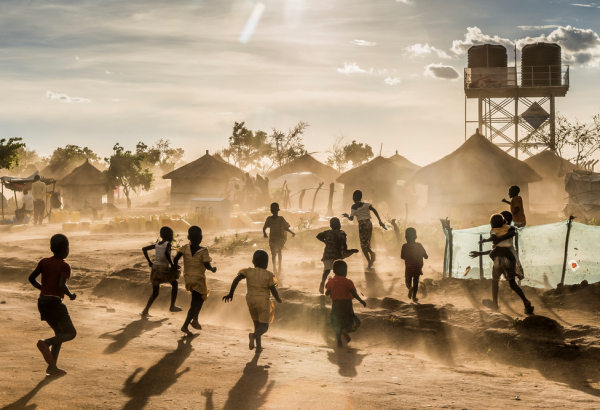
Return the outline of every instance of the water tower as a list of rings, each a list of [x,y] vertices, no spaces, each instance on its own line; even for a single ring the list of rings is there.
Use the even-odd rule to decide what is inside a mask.
[[[467,135],[467,124],[477,122],[480,133],[508,152],[514,150],[514,154],[517,159],[520,151],[531,155],[526,146],[520,145],[520,133],[524,134],[522,140],[540,132],[544,124],[549,120],[550,128],[550,148],[555,150],[555,97],[565,97],[569,88],[569,67],[561,64],[561,49],[559,45],[551,43],[536,43],[525,45],[522,50],[520,67],[511,67],[507,67],[507,49],[500,45],[485,44],[471,47],[468,51],[468,67],[464,72],[465,108],[465,139]],[[467,103],[468,99],[478,99],[477,120],[469,120],[467,116]]]

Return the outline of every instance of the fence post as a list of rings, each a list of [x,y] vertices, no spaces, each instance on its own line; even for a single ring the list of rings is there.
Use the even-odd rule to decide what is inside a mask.
[[[480,276],[480,280],[483,280],[484,278],[483,265],[483,256],[480,254],[479,259],[479,266]],[[483,245],[482,243],[483,239],[483,235],[481,234],[480,233],[479,252],[483,252]]]
[[[440,219],[441,224],[445,235],[445,245],[444,250],[443,267],[442,272],[443,270],[443,277],[445,277],[447,273],[446,267],[447,265],[446,263],[448,259],[449,237],[446,233],[448,232],[447,226],[448,220],[446,219],[447,220]]]
[[[571,228],[572,224],[572,220],[576,218],[572,215],[570,215],[567,227],[567,232],[565,246],[564,259],[560,284],[563,285],[564,283],[565,276],[566,272],[566,267],[568,255],[568,248],[570,233]]]
[[[449,262],[448,273],[448,277],[452,278],[452,274],[453,254],[453,240],[452,229],[450,225],[450,221],[447,220],[447,224],[449,236]]]

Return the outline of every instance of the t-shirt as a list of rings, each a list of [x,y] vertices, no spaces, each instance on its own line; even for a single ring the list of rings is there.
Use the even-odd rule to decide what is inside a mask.
[[[244,276],[246,279],[247,291],[246,296],[254,296],[270,298],[270,286],[277,286],[277,279],[273,273],[267,270],[257,267],[241,269],[238,274]]]
[[[168,248],[169,242],[165,240],[162,244],[158,242],[155,246],[155,258],[154,265],[167,267],[170,266],[166,256],[167,246]]]
[[[324,241],[325,247],[322,260],[336,260],[345,258],[342,251],[346,242],[346,233],[341,230],[335,230],[331,229],[326,231],[322,232],[317,235],[317,239]]]
[[[34,208],[33,203],[34,200],[32,195],[28,194],[23,196],[23,202],[25,206],[25,210],[28,211],[33,211]]]
[[[401,259],[405,259],[405,277],[414,277],[422,275],[423,259],[426,254],[426,252],[422,244],[414,242],[415,243],[406,243],[402,246],[401,251]]]
[[[516,196],[511,199],[511,212],[513,215],[513,222],[516,224],[526,223],[526,219],[524,211],[522,196]],[[518,206],[519,212],[518,211],[515,215],[515,210]]]
[[[499,228],[492,228],[490,232],[490,235],[495,235],[498,237],[504,236],[504,235],[508,234],[509,230],[511,227],[510,226],[506,224]],[[500,247],[511,247],[513,246],[513,242],[512,238],[510,238],[498,243],[493,246]]]
[[[270,228],[269,237],[269,242],[285,241],[287,238],[287,233],[286,229],[290,228],[290,224],[286,221],[284,217],[280,216],[275,217],[273,216],[268,216],[265,222],[264,228]]]
[[[201,247],[192,255],[190,244],[187,244],[179,248],[177,252],[183,254],[184,269],[183,271],[185,282],[186,290],[194,290],[204,295],[208,295],[210,293],[207,287],[206,276],[205,274],[206,270],[204,263],[208,263],[212,261],[207,248]]]
[[[356,209],[354,209],[354,204],[351,209],[351,213],[350,216],[354,216],[356,217],[358,221],[365,220],[370,220],[371,218],[370,213],[370,209],[371,205],[368,203],[364,202],[362,206],[361,206]]]
[[[32,193],[33,199],[37,201],[42,200],[46,199],[44,197],[46,193],[46,184],[41,181],[37,181],[32,184]]]
[[[346,300],[353,299],[353,295],[349,292],[356,289],[353,281],[343,276],[335,276],[330,278],[326,284],[325,288],[330,291],[330,296],[332,300]]]
[[[41,271],[41,289],[40,296],[56,296],[64,299],[64,295],[59,286],[60,277],[65,277],[66,279],[70,279],[71,273],[70,265],[63,260],[55,257],[41,259],[36,268]]]

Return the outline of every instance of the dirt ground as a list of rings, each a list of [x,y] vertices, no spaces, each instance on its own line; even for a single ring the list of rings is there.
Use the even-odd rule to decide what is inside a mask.
[[[36,303],[37,292],[26,280],[39,259],[49,255],[49,239],[59,228],[50,224],[40,229],[0,237],[0,341],[0,409],[400,409],[423,408],[473,409],[536,408],[600,408],[600,331],[597,327],[600,310],[577,308],[559,299],[546,299],[540,290],[524,289],[536,307],[536,317],[545,320],[542,328],[524,315],[521,301],[502,283],[501,296],[502,313],[491,313],[480,306],[481,299],[490,295],[486,283],[441,280],[441,260],[425,263],[425,292],[417,305],[408,302],[398,257],[382,250],[374,272],[366,273],[361,255],[349,257],[349,276],[368,300],[366,310],[356,303],[355,310],[363,322],[349,348],[335,349],[332,332],[327,326],[328,300],[317,293],[321,271],[319,243],[303,252],[290,241],[290,250],[284,253],[284,267],[280,279],[283,304],[276,307],[276,318],[263,342],[265,349],[259,356],[247,348],[247,337],[251,324],[244,300],[245,287],[241,284],[231,305],[221,302],[238,270],[250,266],[252,252],[267,245],[257,232],[249,234],[250,242],[228,255],[214,244],[215,232],[205,232],[205,244],[210,245],[218,272],[208,278],[213,292],[199,316],[204,329],[192,338],[182,338],[180,330],[190,299],[181,282],[178,303],[185,311],[171,314],[167,310],[171,286],[163,287],[147,321],[138,315],[149,294],[149,272],[140,249],[154,239],[151,234],[69,234],[73,277],[70,286],[78,295],[77,301],[65,301],[79,335],[63,346],[58,364],[69,373],[61,378],[45,378],[45,364],[35,344],[38,339],[51,336],[51,329],[39,319]]]

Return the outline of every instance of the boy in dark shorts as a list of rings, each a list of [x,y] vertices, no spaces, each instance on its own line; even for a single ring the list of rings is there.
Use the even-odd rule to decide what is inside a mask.
[[[357,249],[348,249],[347,244],[346,233],[341,230],[341,221],[335,217],[330,220],[330,230],[319,233],[316,238],[325,244],[325,248],[322,259],[324,265],[324,269],[319,289],[319,293],[323,294],[324,292],[325,283],[335,261],[338,260],[344,259],[355,253],[359,253]]]
[[[326,295],[331,297],[332,301],[332,309],[330,319],[330,323],[335,333],[338,347],[342,347],[342,341],[341,337],[343,334],[348,344],[351,340],[349,333],[354,332],[360,327],[361,322],[354,312],[352,304],[353,297],[360,302],[366,308],[366,302],[360,298],[352,281],[346,278],[347,272],[347,264],[343,261],[337,261],[333,262],[333,271],[335,276],[329,279],[326,285]]]
[[[422,270],[424,264],[423,259],[428,259],[428,256],[422,244],[416,242],[417,237],[417,233],[415,229],[410,227],[405,230],[405,235],[406,243],[402,245],[401,252],[401,259],[405,260],[405,283],[408,290],[408,298],[414,302],[418,302],[417,294],[419,283],[419,277],[423,275]],[[392,223],[394,230],[398,238],[398,228],[394,220]]]
[[[47,339],[40,339],[36,344],[48,365],[46,372],[47,377],[66,374],[64,370],[57,367],[57,360],[63,343],[72,340],[77,336],[66,306],[61,302],[65,294],[73,301],[77,296],[68,289],[66,281],[70,279],[71,273],[70,265],[64,261],[69,254],[69,242],[66,236],[58,234],[52,237],[50,241],[50,248],[54,256],[42,259],[29,277],[29,282],[36,288],[40,290],[40,295],[38,301],[38,308],[42,321],[46,321],[55,333],[54,337]],[[41,273],[42,279],[41,285],[36,279]]]
[[[183,310],[175,304],[178,291],[178,284],[177,280],[180,276],[180,271],[173,263],[171,257],[171,244],[174,239],[174,234],[172,228],[164,226],[160,230],[160,235],[161,241],[155,244],[144,247],[142,250],[151,268],[151,281],[153,292],[144,309],[140,314],[144,317],[148,316],[150,307],[158,296],[161,284],[166,283],[170,283],[172,287],[170,310],[172,312],[178,312]],[[148,255],[148,251],[153,249],[155,250],[155,262],[151,261]]]
[[[286,221],[284,217],[278,215],[280,209],[278,203],[272,203],[270,208],[273,216],[268,216],[263,227],[263,233],[265,238],[269,237],[269,245],[271,252],[273,264],[273,270],[276,275],[281,273],[282,257],[282,251],[287,240],[287,231],[295,237],[295,233],[290,230],[290,224]],[[270,229],[269,235],[267,237],[266,228]]]
[[[240,270],[237,276],[232,283],[229,294],[222,298],[225,303],[232,301],[235,290],[240,281],[245,279],[247,286],[246,300],[251,317],[254,323],[254,332],[249,334],[249,347],[251,350],[256,348],[257,352],[262,350],[261,336],[268,331],[269,324],[273,322],[274,316],[274,305],[270,298],[271,294],[278,303],[283,303],[276,290],[277,283],[277,279],[273,273],[267,270],[269,258],[265,250],[257,250],[254,254],[252,260],[254,267]]]

